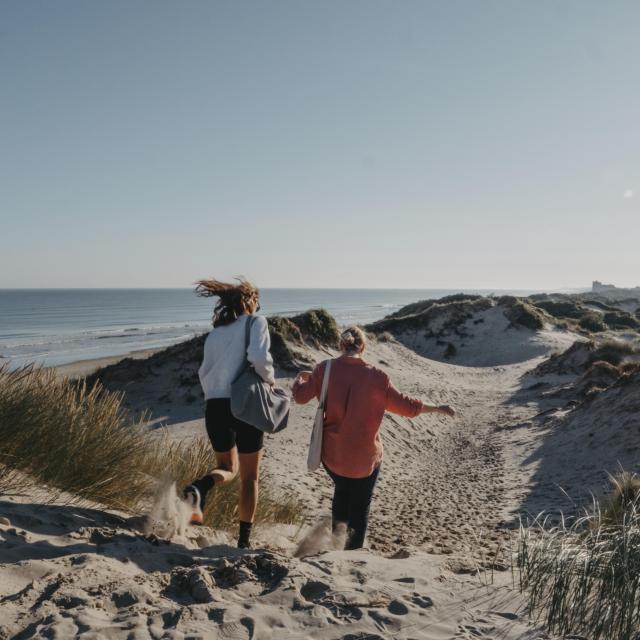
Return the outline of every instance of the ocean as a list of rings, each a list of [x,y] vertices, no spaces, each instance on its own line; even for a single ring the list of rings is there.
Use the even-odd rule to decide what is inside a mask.
[[[31,363],[53,366],[82,360],[121,355],[137,350],[163,347],[185,340],[210,328],[214,300],[199,298],[189,289],[12,289],[0,291],[0,364],[8,362],[12,368]],[[430,298],[439,298],[461,290],[424,289],[261,289],[261,314],[293,315],[312,308],[324,308],[333,314],[339,324],[362,324],[379,319],[408,303]],[[528,295],[534,291],[464,290],[469,293]]]

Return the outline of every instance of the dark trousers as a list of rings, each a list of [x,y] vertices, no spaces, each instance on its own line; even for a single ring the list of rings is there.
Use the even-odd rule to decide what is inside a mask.
[[[375,485],[380,469],[379,465],[369,477],[355,479],[340,476],[325,467],[335,486],[332,504],[332,514],[334,530],[338,523],[346,523],[348,528],[348,536],[345,549],[357,549],[363,546],[368,524],[369,511]]]

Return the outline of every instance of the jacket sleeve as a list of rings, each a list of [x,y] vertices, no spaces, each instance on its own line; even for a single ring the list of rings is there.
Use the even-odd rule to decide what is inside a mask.
[[[247,358],[261,378],[266,382],[270,384],[275,384],[275,376],[272,357],[270,353],[270,338],[267,321],[263,316],[257,316],[253,322],[251,329],[249,345],[247,353]]]
[[[314,398],[319,399],[322,388],[322,384],[324,376],[324,371],[325,363],[320,363],[315,367],[308,380],[302,383],[298,382],[294,383],[292,390],[292,395],[295,402],[299,404],[305,404]]]
[[[385,409],[390,412],[407,417],[416,417],[422,412],[423,404],[420,400],[414,399],[398,391],[390,381],[387,388]]]

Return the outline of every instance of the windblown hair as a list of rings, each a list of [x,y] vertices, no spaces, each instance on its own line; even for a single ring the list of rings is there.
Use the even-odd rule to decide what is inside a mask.
[[[219,299],[214,308],[213,326],[217,327],[230,324],[242,315],[251,313],[259,300],[259,290],[248,281],[241,277],[237,279],[237,284],[226,283],[213,279],[205,279],[197,281],[195,291],[198,296],[205,297],[218,297]]]
[[[358,353],[364,350],[366,343],[366,338],[364,332],[359,327],[351,326],[341,333],[340,338],[340,346],[342,350],[348,353]]]

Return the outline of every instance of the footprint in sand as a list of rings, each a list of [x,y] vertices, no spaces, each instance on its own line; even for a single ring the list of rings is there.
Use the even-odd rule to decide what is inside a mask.
[[[418,593],[414,592],[411,597],[407,597],[412,603],[424,609],[434,606],[433,600],[427,596],[423,596]]]
[[[315,603],[322,599],[330,590],[330,586],[325,583],[318,581],[310,581],[303,585],[300,590],[302,597],[306,600]]]
[[[318,581],[311,581],[300,587],[300,593],[303,599],[314,604],[320,605],[326,609],[337,619],[341,621],[357,621],[361,619],[363,615],[362,610],[357,606],[351,604],[346,600],[343,595],[332,592],[329,585]]]
[[[253,634],[254,624],[252,618],[244,618],[238,622],[231,622],[222,624],[219,628],[220,636],[226,640],[249,640]]]
[[[392,600],[387,607],[387,609],[391,614],[396,615],[405,615],[409,613],[409,609],[404,603],[399,600]]]

